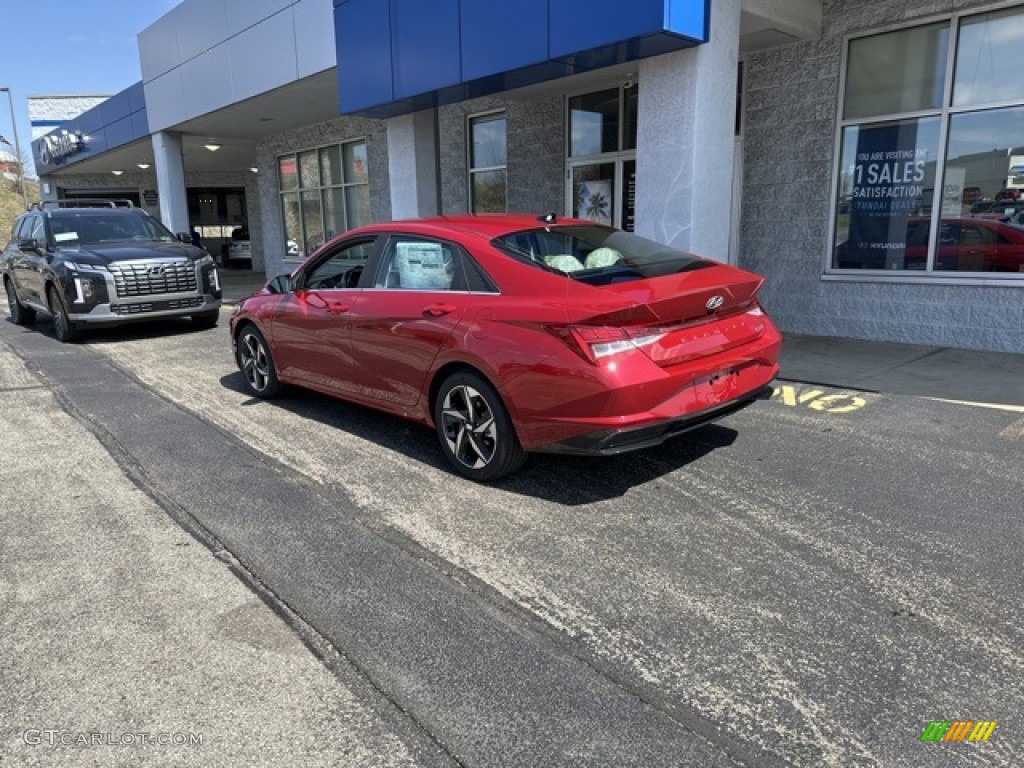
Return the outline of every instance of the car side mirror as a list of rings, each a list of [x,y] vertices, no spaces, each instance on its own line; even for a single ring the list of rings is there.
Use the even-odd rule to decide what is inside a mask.
[[[188,244],[192,244],[192,237],[190,233],[177,233],[177,237],[178,241]]]
[[[18,245],[18,249],[22,251],[40,251],[40,244],[37,240],[29,238],[19,240]]]
[[[269,281],[266,288],[273,294],[283,294],[291,292],[294,288],[294,281],[290,275],[284,274],[276,277]]]

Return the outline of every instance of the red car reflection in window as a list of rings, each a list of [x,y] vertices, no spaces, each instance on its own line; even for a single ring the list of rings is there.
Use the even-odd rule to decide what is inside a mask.
[[[944,218],[939,224],[938,245],[934,267],[934,271],[971,272],[1024,272],[1024,227],[989,218],[977,217],[951,218]],[[908,222],[903,264],[905,270],[922,271],[926,269],[931,222],[930,218],[913,218]],[[871,264],[849,252],[847,241],[836,247],[836,267],[842,269],[885,269],[885,264],[880,261]]]

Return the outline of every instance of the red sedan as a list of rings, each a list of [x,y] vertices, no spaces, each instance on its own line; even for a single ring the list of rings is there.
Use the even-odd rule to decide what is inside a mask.
[[[324,245],[290,276],[281,276],[240,304],[230,323],[236,359],[253,396],[272,398],[286,382],[393,413],[435,427],[445,457],[460,474],[480,482],[515,471],[532,451],[609,455],[659,444],[668,438],[715,420],[758,399],[776,374],[781,337],[755,297],[763,279],[740,269],[690,255],[619,230],[582,221],[530,216],[463,216],[379,224],[352,230]]]

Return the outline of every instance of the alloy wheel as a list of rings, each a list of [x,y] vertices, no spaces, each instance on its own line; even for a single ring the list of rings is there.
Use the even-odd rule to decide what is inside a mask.
[[[470,469],[479,470],[488,466],[493,459],[498,446],[497,428],[492,410],[485,397],[473,387],[466,385],[458,385],[451,388],[444,397],[441,414],[443,432],[448,446],[453,456],[464,466]]]
[[[248,382],[254,391],[262,393],[267,389],[271,379],[270,363],[269,356],[262,340],[253,333],[246,333],[241,340],[240,350],[241,368]]]

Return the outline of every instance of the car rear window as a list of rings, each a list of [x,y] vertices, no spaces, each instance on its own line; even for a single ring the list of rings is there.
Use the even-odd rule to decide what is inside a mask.
[[[491,244],[513,258],[543,269],[564,274],[573,279],[595,285],[656,277],[714,266],[712,262],[624,231],[596,225],[586,226],[544,227],[512,233],[494,239]]]

